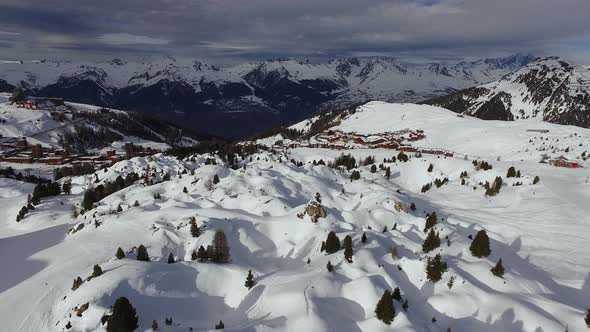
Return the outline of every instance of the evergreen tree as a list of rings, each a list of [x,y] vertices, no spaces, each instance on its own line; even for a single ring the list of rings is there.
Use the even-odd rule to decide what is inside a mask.
[[[413,212],[414,211],[416,210],[416,206],[414,202],[412,202],[410,206],[410,208]]]
[[[407,312],[409,306],[408,301],[407,299],[403,302],[402,309]]]
[[[441,242],[439,236],[438,232],[435,232],[434,229],[431,229],[423,243],[422,247],[423,253],[427,253],[439,247]]]
[[[373,164],[370,169],[371,174],[372,173],[376,173],[377,169],[376,165]]]
[[[502,263],[502,259],[500,258],[496,265],[490,270],[494,276],[498,277],[503,278],[503,277],[505,270]]]
[[[367,237],[365,233],[363,232],[361,239],[361,241],[363,244],[366,243],[367,239]]]
[[[133,205],[135,207],[139,207],[140,205],[138,201],[139,200],[136,200]]]
[[[443,275],[446,270],[446,263],[442,262],[440,254],[438,254],[433,258],[428,257],[426,266],[426,270],[427,278],[431,281],[435,283],[441,280]]]
[[[390,179],[391,174],[391,170],[390,167],[387,167],[385,174],[385,177],[388,179]]]
[[[126,297],[119,297],[115,302],[113,306],[112,313],[108,321],[106,330],[109,332],[129,332],[133,331],[138,328],[138,319],[135,308],[134,308]]]
[[[188,190],[185,185],[183,188],[183,193],[188,193]]]
[[[534,185],[540,182],[540,180],[539,176],[535,176],[533,181],[533,185]]]
[[[224,325],[222,321],[220,319],[219,324],[218,322],[215,326],[215,329],[224,329]]]
[[[333,266],[329,260],[326,267],[328,271],[329,272],[333,272]]]
[[[429,172],[429,173],[433,171],[433,165],[431,164],[429,164],[429,168],[428,166],[427,172]]]
[[[78,276],[78,277],[74,279],[73,284],[71,289],[74,290],[76,290],[82,285],[83,281],[81,278],[81,277]]]
[[[92,276],[95,277],[97,277],[103,274],[102,268],[97,264],[93,266],[93,272]]]
[[[352,238],[348,235],[344,238],[343,242],[344,252],[345,259],[350,263],[352,263],[353,250],[352,245]]]
[[[216,173],[213,179],[213,183],[215,184],[217,184],[221,181],[220,180],[217,174]]]
[[[245,283],[245,287],[249,289],[251,289],[255,284],[254,278],[252,272],[252,270],[249,270]]]
[[[402,300],[401,293],[399,287],[396,287],[393,292],[392,297],[393,299],[399,302]]]
[[[170,252],[168,258],[167,263],[170,264],[174,263],[176,262],[173,254],[171,253]]]
[[[430,228],[434,227],[437,223],[437,217],[436,212],[433,212],[427,216],[425,225],[424,232],[427,232]]]
[[[588,309],[584,320],[585,320],[586,325],[590,328],[590,309]]]
[[[157,331],[158,329],[158,325],[156,320],[153,320],[152,322],[151,329],[152,327],[152,331]]]
[[[340,242],[340,241],[337,236],[332,230],[328,235],[326,240],[325,243],[325,250],[327,254],[331,254],[336,252],[340,250],[341,249]]]
[[[512,166],[508,169],[506,177],[509,178],[516,177],[516,171],[515,167]]]
[[[197,224],[195,219],[192,219],[190,222],[190,232],[192,237],[196,238],[200,236],[200,229]]]
[[[392,230],[397,230],[397,222],[396,222],[393,227]]]
[[[201,261],[207,260],[208,258],[206,250],[203,246],[200,246],[197,251],[197,258]]]
[[[355,170],[351,173],[350,178],[351,181],[359,180],[360,178],[360,172]]]
[[[485,230],[480,230],[476,235],[472,242],[470,246],[470,250],[473,256],[480,258],[484,257],[488,257],[491,253],[490,245],[490,241]]]
[[[142,245],[140,245],[137,250],[137,260],[142,261],[148,261],[150,260],[149,255],[146,248]]]
[[[116,254],[116,258],[118,259],[122,259],[125,258],[125,254],[123,250],[119,247],[117,250]]]
[[[387,226],[384,226],[384,228],[382,232],[382,233],[386,233],[388,231]]]
[[[123,211],[121,205],[119,204],[117,208],[117,212],[120,213]]]
[[[391,294],[389,290],[385,290],[381,298],[378,302],[376,306],[375,313],[377,318],[382,321],[389,326],[394,319],[395,315],[395,309],[393,303],[393,299]]]
[[[208,253],[209,259],[214,262],[227,262],[230,260],[230,256],[229,247],[225,234],[222,230],[218,230],[215,234],[211,246],[211,253]]]
[[[62,184],[62,192],[69,195],[71,192],[71,182],[69,181],[67,181]]]

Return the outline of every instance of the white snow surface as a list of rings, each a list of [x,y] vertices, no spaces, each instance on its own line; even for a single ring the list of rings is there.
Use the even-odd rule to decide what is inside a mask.
[[[573,127],[525,122],[507,123],[458,117],[452,112],[428,106],[371,102],[341,122],[337,129],[369,134],[405,128],[423,129],[427,139],[415,143],[428,147],[450,149],[458,154],[451,158],[433,156],[411,157],[409,161],[383,164],[391,169],[391,179],[384,178],[384,171],[369,172],[370,166],[360,166],[361,180],[349,181],[350,172],[312,164],[312,160],[332,161],[341,151],[300,148],[275,153],[263,151],[241,161],[239,170],[228,169],[217,157],[217,165],[204,164],[209,155],[181,160],[161,155],[124,161],[96,174],[73,178],[72,194],[46,198],[18,224],[14,220],[34,185],[0,178],[0,265],[0,320],[5,331],[64,331],[69,321],[73,331],[105,331],[99,320],[119,296],[126,296],[137,310],[140,331],[150,331],[152,320],[157,320],[162,331],[209,331],[221,319],[227,331],[447,331],[565,331],[585,331],[584,315],[590,296],[589,200],[588,163],[581,161],[585,169],[558,168],[538,161],[544,145],[555,144],[555,151],[576,159],[587,146],[590,130]],[[142,185],[142,180],[101,200],[96,208],[74,218],[71,210],[81,202],[83,190],[133,171],[141,173],[148,169],[154,174],[170,173],[172,180],[149,186]],[[209,244],[216,230],[224,230],[230,245],[231,261],[225,264],[191,261],[191,251]],[[406,311],[395,301],[396,316],[390,327],[375,318],[374,309],[384,290],[399,287],[410,308]],[[427,255],[421,252],[425,215],[436,211],[442,246]],[[329,231],[335,231],[341,241],[349,234],[353,240],[353,263],[344,261],[343,251],[328,255],[319,250]],[[474,258],[469,251],[469,236],[484,228],[490,237],[492,253],[488,258]],[[425,279],[425,258],[439,252],[449,268],[436,284]],[[328,215],[316,224],[296,216],[318,192]],[[397,154],[396,150],[347,150],[359,160],[372,154],[378,162]],[[486,197],[479,183],[492,180],[501,175],[506,183],[496,197]],[[94,264],[99,264],[105,273],[71,290],[73,278],[90,276]],[[447,176],[450,183],[421,194],[423,184]],[[493,170],[475,170],[471,162],[475,155],[493,164]],[[136,261],[134,247],[145,244],[152,261]],[[503,279],[493,276],[489,270],[501,257],[506,271]],[[194,216],[204,232],[196,239],[189,233],[189,219]],[[416,203],[417,211],[395,211],[393,202]],[[250,268],[257,284],[249,291],[243,284]],[[522,178],[505,178],[510,165],[522,172]],[[87,302],[90,307],[79,318],[71,309]],[[113,256],[119,246],[127,253],[120,261]],[[529,127],[548,129],[550,133],[526,132]],[[460,172],[467,171],[466,185],[461,185]],[[166,264],[170,252],[180,262]],[[326,271],[328,260],[336,267],[333,273]],[[215,174],[221,181],[207,188]],[[165,326],[164,317],[172,317],[173,325]],[[298,167],[289,160],[304,161],[304,166]],[[453,288],[446,286],[452,275],[455,279]],[[398,257],[391,256],[391,247],[397,248]],[[85,226],[73,234],[67,229]],[[532,182],[536,175],[542,180],[533,186]],[[364,231],[368,242],[360,242]]]

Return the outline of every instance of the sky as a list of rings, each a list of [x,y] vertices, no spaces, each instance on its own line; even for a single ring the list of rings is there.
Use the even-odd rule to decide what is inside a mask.
[[[99,0],[0,0],[0,60],[54,59],[59,60],[89,60],[159,56],[163,55],[206,59],[216,63],[229,63],[247,60],[283,57],[306,59],[327,59],[337,57],[378,55],[420,59],[480,58],[519,52],[540,55],[557,55],[584,64],[590,64],[590,0]]]

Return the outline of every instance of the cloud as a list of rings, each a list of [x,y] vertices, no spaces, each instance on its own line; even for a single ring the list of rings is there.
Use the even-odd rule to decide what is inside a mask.
[[[165,45],[171,42],[169,40],[149,37],[147,36],[136,35],[125,33],[111,33],[107,34],[104,34],[96,38],[101,42],[108,44],[117,45],[135,45],[139,44],[154,45]]]
[[[205,1],[183,0],[130,0],[76,1],[76,6],[67,0],[3,0],[0,10],[0,30],[20,33],[18,47],[13,48],[16,54],[34,54],[48,49],[55,55],[65,48],[78,51],[64,53],[63,56],[90,57],[100,54],[106,56],[114,48],[130,54],[147,53],[216,58],[221,57],[250,58],[281,56],[314,57],[345,56],[356,54],[372,54],[451,57],[462,55],[488,56],[496,53],[521,51],[539,53],[577,52],[577,48],[571,46],[560,48],[560,44],[574,40],[587,45],[590,41],[590,27],[586,13],[590,11],[590,1],[586,0],[365,0],[251,0],[245,1],[225,0]],[[102,48],[103,52],[85,51]]]

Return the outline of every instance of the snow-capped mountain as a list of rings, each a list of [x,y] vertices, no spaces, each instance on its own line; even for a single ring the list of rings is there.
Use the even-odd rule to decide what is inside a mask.
[[[419,101],[495,80],[533,60],[532,56],[516,55],[510,57],[467,62],[415,64],[385,57],[336,59],[323,64],[283,59],[243,64],[222,68],[211,65],[199,60],[177,59],[169,57],[140,62],[130,62],[117,59],[107,62],[36,61],[32,62],[7,61],[0,63],[0,91],[10,91],[18,86],[38,96],[62,97],[72,101],[129,110],[161,113],[179,124],[225,136],[241,136],[283,123],[304,118],[319,110],[335,106],[344,106],[370,100],[399,101]]]
[[[318,116],[292,126],[300,137],[267,137],[256,142],[268,146],[258,150],[245,141],[218,155],[207,153],[178,158],[161,154],[124,160],[90,175],[61,178],[59,185],[71,183],[71,192],[45,195],[16,222],[35,184],[0,177],[0,267],[0,316],[3,330],[27,332],[48,331],[112,331],[117,321],[127,323],[125,331],[209,331],[222,326],[227,331],[402,331],[406,332],[461,331],[498,332],[585,331],[590,292],[588,230],[589,204],[587,153],[590,129],[546,123],[485,121],[432,106],[375,102],[335,114]],[[134,308],[122,313],[116,304],[123,296]],[[566,159],[585,168],[561,168]],[[385,140],[403,145],[378,147]]]
[[[573,65],[556,57],[548,57],[533,62],[518,70],[495,81],[428,101],[427,103],[444,107],[453,111],[467,114],[486,119],[511,120],[526,119],[586,127],[590,127],[590,68],[583,66]]]

